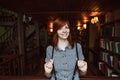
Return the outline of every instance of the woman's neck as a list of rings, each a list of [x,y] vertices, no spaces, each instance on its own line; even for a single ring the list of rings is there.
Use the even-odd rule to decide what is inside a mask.
[[[65,40],[59,39],[58,42],[58,48],[63,49],[61,50],[65,50],[65,49],[68,44],[68,40],[66,38]]]

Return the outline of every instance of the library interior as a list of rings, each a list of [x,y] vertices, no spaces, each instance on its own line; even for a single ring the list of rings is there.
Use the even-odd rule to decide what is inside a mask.
[[[72,38],[78,43],[81,44],[84,57],[88,67],[87,72],[84,76],[79,74],[80,79],[83,80],[120,80],[120,4],[119,6],[120,1],[118,0],[45,0],[0,0],[0,80],[48,80],[51,78],[46,77],[44,73],[45,73],[44,67],[46,55],[46,50],[47,46],[51,45],[53,36],[54,28],[53,29],[54,20],[59,17],[64,17],[69,20]],[[66,80],[68,80],[67,77]]]

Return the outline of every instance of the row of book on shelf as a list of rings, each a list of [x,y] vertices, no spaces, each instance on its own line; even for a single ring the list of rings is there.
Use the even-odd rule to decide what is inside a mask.
[[[120,19],[119,22],[112,23],[108,25],[107,24],[102,27],[100,33],[101,36],[105,36],[114,37],[120,37]]]
[[[100,59],[99,66],[99,70],[107,76],[110,77],[118,77],[119,76],[120,68],[120,56],[116,56],[118,57],[114,56],[114,54],[112,54],[107,51],[104,51],[104,50],[100,52]],[[115,61],[115,57],[117,60],[118,61]],[[116,68],[117,70],[118,71],[115,70]],[[116,64],[118,65],[115,65]]]
[[[107,65],[103,62],[99,62],[99,69],[105,76],[110,77],[119,77],[119,73],[112,69],[106,66]]]
[[[100,47],[107,50],[115,53],[120,54],[120,42],[117,42],[105,39],[100,39]]]
[[[113,55],[111,55],[107,52],[104,52],[104,51],[100,53],[101,55],[101,60],[103,61],[110,66],[113,67]]]

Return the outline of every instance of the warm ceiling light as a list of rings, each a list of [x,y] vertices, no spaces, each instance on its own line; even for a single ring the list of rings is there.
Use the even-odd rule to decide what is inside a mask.
[[[79,20],[77,23],[77,30],[81,30],[80,29],[81,24]]]
[[[53,22],[51,21],[49,25],[49,28],[53,28]]]
[[[86,20],[88,18],[85,16],[82,18]]]
[[[98,18],[99,17],[94,17],[95,24],[96,23],[99,21]]]
[[[81,24],[79,20],[77,23],[77,26],[81,26]]]
[[[89,21],[88,18],[89,17],[83,17],[83,23],[87,23]]]
[[[83,20],[83,23],[86,23],[90,20]]]
[[[92,18],[91,21],[92,24],[94,24],[94,18]]]
[[[83,28],[86,29],[87,28],[87,24],[83,24]]]
[[[48,30],[49,32],[53,32],[53,21],[50,21],[48,26]]]
[[[53,29],[51,27],[50,32],[53,32]]]
[[[98,16],[102,14],[104,12],[91,12],[90,16]]]
[[[78,25],[77,30],[80,30],[80,26],[79,27]]]
[[[98,17],[94,17],[91,19],[91,23],[94,24],[98,22],[99,22],[99,21]]]

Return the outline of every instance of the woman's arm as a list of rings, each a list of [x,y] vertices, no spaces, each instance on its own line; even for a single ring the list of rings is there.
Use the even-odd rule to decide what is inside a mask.
[[[46,77],[51,77],[51,73],[53,69],[53,59],[49,59],[51,60],[47,62],[44,64],[45,73]]]
[[[78,64],[77,62],[78,66],[79,71],[80,69],[80,74],[83,75],[85,75],[87,72],[87,62],[82,60],[78,60]]]
[[[88,62],[84,61],[84,56],[82,51],[82,47],[78,42],[76,46],[78,54],[78,58],[77,62],[78,68],[80,71],[81,76],[82,75],[85,75],[87,72],[87,63]]]
[[[46,49],[46,55],[44,67],[45,72],[45,76],[49,78],[50,76],[51,78],[51,74],[53,66],[53,59],[51,59],[52,53],[53,46],[52,48],[52,46],[48,46]]]
[[[49,73],[45,72],[45,76],[49,78],[51,77],[51,73]]]

